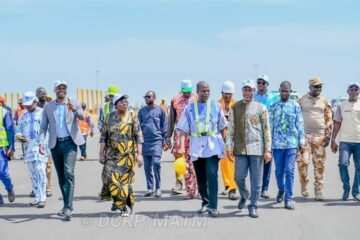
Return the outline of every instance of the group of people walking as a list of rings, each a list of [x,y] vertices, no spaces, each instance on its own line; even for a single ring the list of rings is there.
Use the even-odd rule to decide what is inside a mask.
[[[183,188],[186,193],[184,200],[200,197],[201,203],[198,213],[218,218],[218,172],[220,167],[224,188],[223,194],[232,200],[238,200],[237,189],[241,195],[237,207],[242,210],[247,206],[250,217],[258,218],[257,206],[259,198],[270,198],[268,191],[273,162],[275,166],[275,174],[278,190],[276,202],[284,202],[284,208],[291,210],[295,209],[293,198],[295,169],[297,163],[302,196],[306,198],[310,196],[308,170],[311,160],[314,167],[314,190],[315,200],[324,201],[324,178],[326,155],[326,149],[331,143],[331,150],[335,153],[339,150],[339,170],[343,188],[342,200],[347,200],[351,192],[355,201],[360,201],[359,185],[360,169],[360,120],[359,83],[353,82],[348,85],[347,91],[349,99],[339,104],[334,114],[329,102],[321,93],[323,84],[319,78],[309,79],[309,92],[297,101],[291,100],[292,84],[286,80],[279,85],[279,96],[268,90],[269,80],[266,75],[259,75],[256,81],[246,80],[241,84],[242,99],[238,101],[234,100],[235,86],[233,82],[227,81],[222,84],[221,98],[217,101],[211,99],[211,89],[207,82],[201,81],[196,84],[195,94],[191,80],[182,80],[181,85],[181,92],[172,99],[169,108],[155,104],[157,95],[155,91],[145,92],[144,99],[146,105],[138,111],[129,110],[129,96],[120,92],[117,86],[110,86],[107,92],[107,101],[100,110],[98,127],[100,131],[100,141],[99,162],[103,165],[102,176],[103,185],[99,195],[100,199],[112,201],[112,211],[119,211],[122,217],[129,216],[133,210],[135,201],[133,185],[137,168],[144,166],[147,190],[143,196],[162,198],[161,185],[161,159],[163,151],[171,150],[175,159],[183,157],[186,163],[186,174],[175,173],[175,186],[170,190],[173,195],[183,194]],[[85,106],[67,97],[68,84],[64,81],[56,81],[54,88],[56,99],[46,103],[39,93],[26,92],[21,102],[27,110],[21,117],[16,127],[11,117],[11,111],[5,104],[4,100],[0,99],[0,179],[4,183],[10,203],[16,199],[9,172],[8,163],[14,152],[14,144],[16,139],[24,144],[24,160],[28,167],[35,199],[30,205],[42,208],[45,204],[48,191],[46,185],[49,181],[46,172],[48,162],[52,159],[58,176],[58,180],[63,199],[63,206],[58,215],[69,221],[72,217],[74,189],[74,171],[77,155],[77,147],[81,146],[81,161],[86,158],[85,142],[88,134],[94,135],[94,125]],[[355,167],[355,178],[351,189],[348,168],[352,155]],[[248,174],[250,179],[250,190],[245,186]],[[0,205],[5,202],[0,194]]]

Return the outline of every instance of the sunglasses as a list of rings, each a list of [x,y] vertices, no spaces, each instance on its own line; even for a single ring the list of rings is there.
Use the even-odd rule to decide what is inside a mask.
[[[322,89],[322,85],[314,85],[313,88],[318,89]]]
[[[266,85],[266,82],[264,81],[257,81],[257,84],[260,85]]]
[[[152,97],[150,96],[144,96],[145,99],[150,99]]]

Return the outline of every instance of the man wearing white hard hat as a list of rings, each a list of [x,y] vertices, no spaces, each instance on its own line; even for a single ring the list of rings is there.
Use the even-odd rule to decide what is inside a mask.
[[[68,86],[66,81],[55,81],[54,91],[56,95],[56,99],[48,103],[44,106],[41,127],[40,142],[40,153],[44,154],[46,153],[45,142],[46,142],[45,138],[48,133],[49,137],[49,141],[48,141],[54,164],[56,170],[63,199],[63,208],[58,213],[58,215],[69,221],[72,219],[73,204],[75,177],[74,173],[78,147],[86,142],[85,141],[79,129],[77,120],[84,120],[84,115],[81,106],[78,102],[67,97],[67,88]]]
[[[360,89],[360,84],[357,82],[351,82],[348,86],[347,92],[349,96],[349,99],[339,104],[334,116],[334,125],[331,143],[331,150],[335,153],[339,150],[339,171],[342,183],[343,183],[343,194],[342,198],[344,201],[348,199],[351,190],[353,196],[354,200],[360,201],[359,187],[360,179],[360,107],[360,103],[359,99]],[[354,181],[351,189],[350,180],[348,169],[350,162],[350,157],[353,156],[353,159],[355,168]],[[339,132],[339,146],[336,142],[336,138]]]
[[[196,101],[198,98],[197,94],[192,93],[193,87],[192,82],[188,79],[186,79],[181,82],[181,93],[174,97],[171,101],[170,111],[168,123],[168,128],[167,147],[171,149],[171,138],[174,134],[174,145],[172,149],[172,154],[173,152],[175,158],[179,157],[178,151],[180,146],[180,139],[181,135],[179,131],[174,131],[175,127],[182,116],[184,111],[185,107],[191,103]],[[189,141],[190,141],[189,137],[186,137],[185,144],[185,158],[187,162],[187,172],[185,175],[185,182],[187,197],[186,195],[185,199],[193,199],[197,192],[197,185],[195,171],[189,153]],[[173,195],[177,195],[182,193],[182,185],[183,177],[175,172],[176,176],[176,182],[175,187],[171,190]]]
[[[30,178],[32,185],[32,189],[35,196],[35,201],[28,204],[31,206],[36,206],[37,208],[41,208],[45,207],[46,199],[46,184],[47,180],[46,173],[46,165],[48,161],[48,155],[49,151],[47,149],[46,154],[41,154],[39,150],[40,143],[40,131],[43,109],[37,106],[38,102],[38,98],[36,97],[35,93],[31,92],[26,92],[23,97],[23,104],[27,110],[21,117],[16,129],[16,139],[21,142],[24,146],[25,151],[24,154],[24,161],[28,168]]]
[[[280,99],[279,98],[279,97],[275,95],[268,89],[269,85],[269,80],[268,76],[264,74],[260,74],[257,79],[256,83],[257,85],[257,89],[255,93],[254,94],[254,100],[265,105],[267,109],[268,111],[270,106],[270,105]],[[262,186],[261,197],[266,199],[270,198],[268,191],[270,180],[271,175],[272,161],[271,161],[264,165],[264,172],[262,182]]]
[[[253,80],[244,80],[242,87],[243,99],[237,102],[231,107],[229,117],[226,140],[227,150],[229,155],[235,155],[235,177],[241,197],[238,206],[240,210],[245,207],[247,199],[250,197],[250,204],[248,207],[250,217],[254,218],[258,218],[257,209],[257,204],[261,191],[261,182],[263,174],[264,163],[270,162],[272,158],[271,149],[271,135],[268,112],[265,106],[253,100],[253,95],[255,91],[255,84]],[[246,186],[246,178],[250,171],[251,195]]]
[[[229,200],[237,200],[236,193],[237,186],[235,179],[235,160],[232,155],[228,155],[220,161],[220,168],[225,189],[222,193],[222,195],[228,195]],[[222,86],[221,92],[222,96],[218,101],[222,108],[222,110],[227,120],[229,119],[229,113],[230,109],[236,101],[233,97],[235,93],[235,87],[233,82],[229,81],[225,81]]]

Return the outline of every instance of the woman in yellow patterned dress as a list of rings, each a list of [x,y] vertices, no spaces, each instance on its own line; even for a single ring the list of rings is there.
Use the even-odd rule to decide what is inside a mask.
[[[113,205],[112,210],[120,210],[121,216],[128,217],[132,211],[134,204],[134,198],[132,186],[135,178],[135,170],[136,166],[141,167],[143,163],[142,152],[142,147],[143,139],[141,129],[139,125],[137,117],[133,113],[128,111],[128,95],[115,95],[113,101],[116,111],[113,112],[108,116],[102,129],[100,141],[100,163],[104,165],[104,170],[102,176],[103,182],[108,188],[111,194],[113,201]]]

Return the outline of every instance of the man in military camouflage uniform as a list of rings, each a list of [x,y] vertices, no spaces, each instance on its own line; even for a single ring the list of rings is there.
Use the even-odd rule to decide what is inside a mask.
[[[326,148],[330,142],[333,123],[332,120],[332,109],[330,103],[325,97],[320,95],[321,93],[323,84],[319,78],[314,78],[309,80],[309,85],[310,92],[298,100],[303,112],[305,132],[306,144],[305,151],[301,154],[299,153],[297,158],[299,175],[301,184],[301,193],[303,197],[309,197],[308,184],[309,180],[308,175],[308,167],[310,164],[311,155],[314,168],[314,175],[315,181],[314,185],[315,191],[315,199],[319,201],[323,201],[324,176],[326,153]]]

